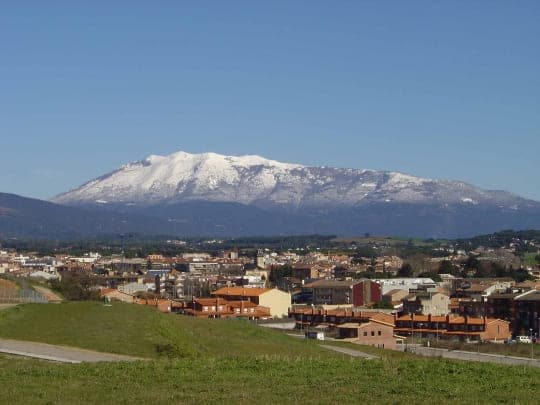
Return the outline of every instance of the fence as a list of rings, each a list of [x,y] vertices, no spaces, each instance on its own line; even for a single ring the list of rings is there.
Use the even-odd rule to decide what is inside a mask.
[[[0,289],[0,303],[46,303],[47,301],[41,294],[32,289],[26,288],[22,288],[17,291],[9,290],[4,290]]]

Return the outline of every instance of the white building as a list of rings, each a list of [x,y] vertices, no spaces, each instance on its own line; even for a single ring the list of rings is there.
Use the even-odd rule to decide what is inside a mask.
[[[393,278],[391,279],[372,279],[381,286],[381,292],[383,295],[388,292],[394,289],[398,289],[405,290],[408,292],[412,289],[414,290],[419,289],[423,289],[427,291],[433,291],[436,287],[436,283],[430,278]]]

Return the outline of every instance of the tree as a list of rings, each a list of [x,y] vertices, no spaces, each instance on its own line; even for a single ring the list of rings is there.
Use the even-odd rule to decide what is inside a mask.
[[[534,279],[526,269],[520,268],[516,270],[511,269],[510,274],[510,275],[517,283],[522,282],[528,280],[532,280]]]
[[[286,277],[291,277],[293,269],[290,265],[282,265],[284,266],[280,266],[272,267],[269,277],[269,280],[273,283],[277,282],[280,279]]]
[[[400,277],[411,277],[413,274],[412,266],[408,263],[404,263],[398,271],[397,275]]]
[[[394,307],[391,302],[385,301],[380,301],[373,304],[372,308],[377,309],[394,309]]]
[[[471,255],[464,261],[465,269],[468,270],[475,269],[476,271],[479,267],[479,262],[477,258],[475,256]]]
[[[94,300],[99,300],[99,292],[94,289],[94,280],[87,276],[67,273],[63,275],[60,280],[51,280],[51,287],[62,294],[67,300],[77,301]]]
[[[433,281],[438,282],[442,281],[440,275],[434,272],[423,272],[419,274],[419,277],[428,278],[432,279]]]
[[[442,260],[440,263],[438,273],[443,274],[452,274],[454,271],[454,266],[451,261],[447,260]]]

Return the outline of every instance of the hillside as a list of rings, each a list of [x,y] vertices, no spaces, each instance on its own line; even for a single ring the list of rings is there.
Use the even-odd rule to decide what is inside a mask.
[[[195,358],[203,356],[235,356],[240,357],[262,355],[296,356],[300,354],[308,356],[329,357],[328,353],[304,342],[276,332],[263,329],[249,323],[240,321],[220,321],[162,314],[150,307],[142,307],[137,305],[114,303],[111,308],[95,302],[66,302],[61,304],[28,304],[0,311],[0,338],[6,338],[26,340],[77,347],[112,353],[131,355],[147,358]]]
[[[70,404],[75,403],[228,403],[248,402],[253,403],[357,403],[364,401],[379,403],[535,403],[540,391],[540,370],[528,368],[421,358],[389,351],[361,348],[381,356],[380,360],[351,359],[319,349],[317,342],[296,339],[240,321],[200,320],[180,316],[159,314],[153,309],[128,304],[105,307],[98,303],[69,303],[53,305],[25,305],[0,312],[0,336],[48,342],[148,357],[152,360],[129,363],[106,363],[73,365],[57,364],[0,355],[2,397],[15,404],[38,403]]]
[[[116,212],[96,212],[77,207],[68,207],[36,199],[24,197],[12,194],[0,193],[0,238],[59,239],[68,239],[134,231],[151,234],[157,233],[161,230],[167,230],[165,221],[159,221],[139,215],[135,217]]]

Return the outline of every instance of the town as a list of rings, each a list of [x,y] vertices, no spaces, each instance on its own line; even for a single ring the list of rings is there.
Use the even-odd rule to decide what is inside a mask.
[[[158,311],[203,318],[243,318],[270,327],[297,329],[318,336],[327,336],[376,347],[396,349],[406,339],[471,342],[533,342],[540,336],[540,245],[534,235],[531,239],[505,233],[482,239],[432,244],[427,248],[420,243],[368,237],[343,241],[326,248],[310,246],[282,249],[243,244],[241,248],[221,249],[227,242],[210,240],[198,245],[197,249],[184,249],[187,242],[167,240],[167,253],[154,252],[143,257],[127,256],[124,251],[108,255],[90,251],[77,255],[65,254],[43,255],[6,247],[0,248],[0,303],[47,302],[61,299],[118,301],[156,307]]]

